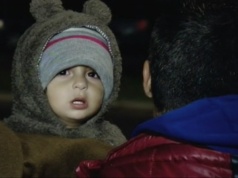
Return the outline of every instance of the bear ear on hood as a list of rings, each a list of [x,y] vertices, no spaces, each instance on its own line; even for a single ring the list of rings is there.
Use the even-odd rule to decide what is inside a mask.
[[[96,17],[101,20],[102,23],[107,24],[111,21],[112,15],[111,16],[111,11],[108,6],[99,0],[89,0],[85,2],[83,8],[83,13],[91,15],[95,17]]]
[[[53,15],[54,15],[58,13],[63,11],[64,9],[60,0],[32,0],[30,4],[30,12],[34,18],[37,22],[44,21],[46,19],[47,19]]]

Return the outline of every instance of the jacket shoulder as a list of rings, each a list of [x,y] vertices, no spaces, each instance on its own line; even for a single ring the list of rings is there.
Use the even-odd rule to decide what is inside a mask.
[[[23,170],[23,157],[21,144],[19,138],[18,138],[16,133],[14,132],[9,128],[2,122],[0,122],[0,171],[1,177],[21,177]]]
[[[211,150],[195,145],[184,143],[177,142],[163,137],[143,134],[136,137],[127,143],[121,146],[112,152],[108,158],[103,164],[103,168],[100,172],[101,177],[109,177],[113,175],[131,177],[129,176],[144,177],[186,177],[190,176],[209,177],[232,177],[232,171],[230,165],[231,160],[230,155]]]

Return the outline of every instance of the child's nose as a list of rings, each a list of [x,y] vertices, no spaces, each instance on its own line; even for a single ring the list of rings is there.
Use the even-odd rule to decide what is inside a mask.
[[[73,88],[76,88],[74,89],[79,88],[77,89],[83,90],[87,88],[87,82],[85,78],[86,77],[79,76],[75,76],[74,79],[73,84]]]

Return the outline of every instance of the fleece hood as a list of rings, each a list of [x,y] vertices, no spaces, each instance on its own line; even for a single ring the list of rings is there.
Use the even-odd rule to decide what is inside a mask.
[[[12,115],[4,120],[13,130],[21,132],[35,133],[57,135],[65,137],[76,138],[83,137],[98,138],[115,145],[118,145],[126,141],[124,136],[118,127],[103,119],[102,116],[115,99],[117,98],[119,89],[121,73],[122,69],[121,64],[121,57],[115,36],[114,35],[108,26],[111,20],[111,11],[104,3],[99,0],[89,0],[84,3],[82,13],[64,9],[60,0],[32,0],[30,7],[30,11],[36,22],[30,27],[26,31],[19,39],[15,53],[12,68],[12,86],[13,102]],[[97,31],[101,34],[105,34],[110,45],[110,50],[112,55],[114,84],[112,92],[108,98],[104,103],[99,113],[76,129],[67,129],[56,115],[52,112],[40,82],[39,75],[39,62],[46,44],[53,36],[69,28],[76,28],[78,27],[86,27],[91,28]]]
[[[137,135],[143,132],[150,132],[165,136],[174,139],[208,147],[215,150],[238,155],[238,95],[229,95],[225,96],[212,98],[207,98],[196,101],[186,106],[163,115],[145,122],[138,126],[133,132],[133,136]]]

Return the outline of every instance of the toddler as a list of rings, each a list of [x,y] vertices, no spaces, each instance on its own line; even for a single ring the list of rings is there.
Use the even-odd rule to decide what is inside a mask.
[[[5,123],[14,130],[18,132],[54,135],[71,138],[97,138],[111,144],[116,146],[125,142],[126,138],[117,126],[103,119],[102,116],[111,104],[117,97],[119,89],[121,72],[121,57],[116,40],[108,25],[111,19],[111,13],[109,8],[105,4],[98,0],[89,0],[84,4],[82,13],[64,9],[60,0],[32,0],[30,7],[30,11],[36,21],[20,38],[15,52],[12,71],[12,84],[13,102],[12,113],[9,117],[4,119]]]

